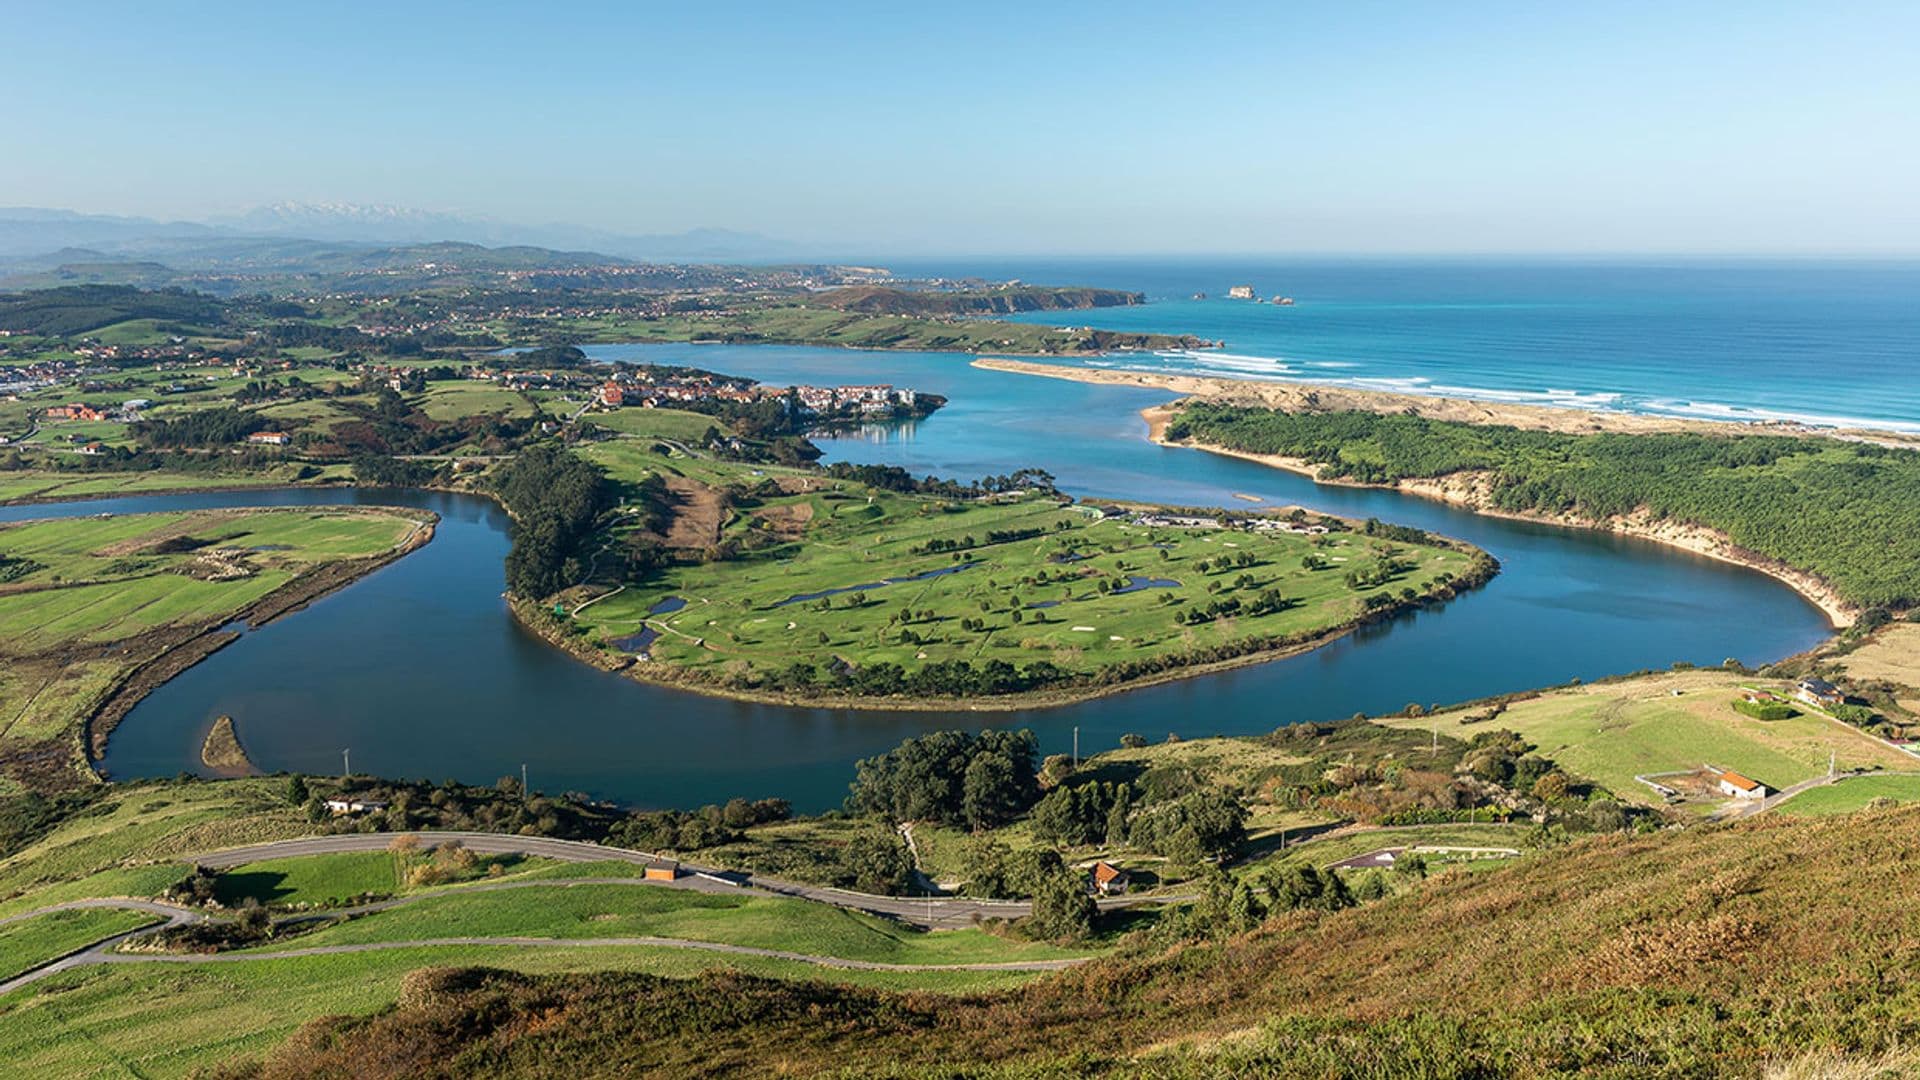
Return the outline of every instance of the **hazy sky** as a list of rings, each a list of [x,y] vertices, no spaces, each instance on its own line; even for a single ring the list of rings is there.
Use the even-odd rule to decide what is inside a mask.
[[[563,221],[644,233],[708,226],[753,230],[846,252],[1920,252],[1920,3],[1562,2],[1087,3],[671,4],[124,4],[0,0],[0,203],[194,219],[282,200],[399,204],[528,222]]]

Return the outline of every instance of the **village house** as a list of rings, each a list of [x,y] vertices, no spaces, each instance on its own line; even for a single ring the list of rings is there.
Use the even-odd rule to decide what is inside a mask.
[[[292,438],[288,433],[276,431],[262,431],[249,434],[246,440],[249,444],[256,445],[286,446],[291,444]]]
[[[44,414],[46,419],[53,420],[99,421],[106,418],[102,412],[82,403],[75,403],[70,405],[49,407]]]
[[[1845,703],[1845,695],[1831,683],[1818,677],[1808,677],[1797,682],[1795,694],[1798,699],[1808,704],[1819,706],[1833,706]]]
[[[1750,800],[1763,799],[1770,793],[1766,786],[1739,773],[1728,770],[1718,772],[1716,780],[1716,788],[1722,794],[1735,799]]]
[[[1127,871],[1116,867],[1103,860],[1095,863],[1091,869],[1090,878],[1093,890],[1100,895],[1105,896],[1123,894],[1130,888],[1131,876]]]
[[[378,799],[351,797],[334,797],[326,800],[324,805],[329,812],[337,816],[341,815],[383,811],[387,809],[388,803]]]
[[[602,405],[609,408],[618,408],[624,404],[624,391],[618,382],[609,381],[600,390],[600,400]]]

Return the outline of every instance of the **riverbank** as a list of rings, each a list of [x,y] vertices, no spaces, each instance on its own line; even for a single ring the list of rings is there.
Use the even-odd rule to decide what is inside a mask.
[[[1660,416],[1646,414],[1482,401],[1466,398],[1420,395],[1306,383],[1265,381],[1077,367],[998,357],[984,357],[971,362],[975,368],[1094,384],[1165,390],[1178,395],[1222,403],[1294,413],[1357,411],[1421,416],[1431,420],[1482,425],[1497,425],[1567,434],[1646,434],[1683,432],[1726,435],[1762,434],[1823,437],[1909,449],[1920,448],[1920,436],[1866,428],[1832,428],[1785,421],[1731,422]]]
[[[1787,585],[1820,610],[1837,630],[1851,625],[1861,610],[1843,599],[1820,577],[1739,547],[1723,534],[1711,529],[1637,515],[1613,517],[1602,521],[1571,515],[1518,514],[1493,506],[1490,473],[1459,473],[1439,480],[1403,479],[1393,484],[1370,484],[1344,479],[1321,478],[1318,466],[1299,458],[1249,452],[1193,440],[1173,441],[1165,438],[1165,429],[1178,411],[1173,403],[1142,410],[1150,441],[1163,446],[1192,449],[1243,460],[1305,476],[1320,484],[1362,488],[1387,488],[1458,506],[1482,515],[1511,520],[1609,532],[1661,544],[1763,573]]]
[[[378,555],[327,562],[311,568],[235,613],[189,627],[154,631],[128,652],[145,656],[115,679],[83,719],[79,733],[86,766],[96,779],[107,779],[97,768],[114,728],[149,693],[242,637],[233,627],[241,622],[254,630],[300,610],[416,550],[432,541],[439,517],[431,512],[401,507],[355,506],[328,508],[345,513],[382,513],[415,521],[415,527],[395,545]],[[273,512],[256,508],[226,512],[234,515]]]

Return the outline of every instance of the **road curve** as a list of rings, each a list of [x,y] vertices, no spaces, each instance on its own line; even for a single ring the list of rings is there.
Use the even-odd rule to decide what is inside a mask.
[[[0,996],[54,974],[77,967],[105,962],[114,954],[110,950],[126,939],[152,930],[160,923],[149,923],[96,941],[49,961],[0,983]],[[206,916],[196,910],[166,903],[128,898],[99,898],[71,901],[36,909],[0,919],[0,926],[60,911],[94,908],[104,908],[134,910],[159,916],[168,927],[204,921]]]

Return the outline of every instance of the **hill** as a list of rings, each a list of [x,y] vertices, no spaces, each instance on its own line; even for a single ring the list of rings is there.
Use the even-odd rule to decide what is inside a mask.
[[[267,1058],[222,1073],[232,1077],[353,1076],[763,1075],[1030,1076],[1754,1076],[1777,1064],[1810,1076],[1883,1055],[1894,1069],[1920,1063],[1897,1050],[1920,1034],[1919,920],[1896,882],[1920,852],[1920,808],[1823,819],[1760,818],[1735,826],[1590,839],[1491,873],[1448,873],[1390,900],[1334,913],[1291,911],[1236,937],[1103,960],[1013,990],[954,998],[710,974],[683,981],[633,974],[535,976],[469,968],[415,974],[397,1007],[371,1016],[317,1020]]]
[[[934,315],[999,315],[1035,311],[1083,309],[1144,304],[1143,294],[1109,289],[1074,287],[1012,286],[987,290],[952,292],[908,290],[878,286],[856,286],[821,292],[808,299],[809,305],[865,314]]]
[[[73,335],[134,319],[150,319],[215,326],[225,319],[221,303],[205,295],[175,289],[148,291],[121,285],[74,285],[14,295],[0,295],[0,329],[47,335]]]

